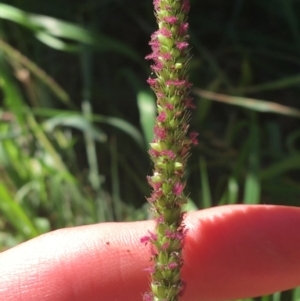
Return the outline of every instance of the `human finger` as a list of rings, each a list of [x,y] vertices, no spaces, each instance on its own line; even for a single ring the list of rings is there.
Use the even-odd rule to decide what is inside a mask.
[[[188,214],[185,220],[187,231],[184,247],[184,265],[182,275],[187,285],[182,301],[192,301],[202,299],[209,301],[217,301],[262,295],[300,285],[300,256],[298,251],[300,246],[300,235],[298,230],[300,225],[300,208],[277,206],[256,206],[236,205],[212,208]],[[52,301],[92,301],[105,300],[136,301],[142,299],[142,293],[147,290],[149,279],[145,269],[151,265],[148,247],[140,243],[140,238],[149,231],[153,231],[154,225],[153,221],[130,223],[109,223],[59,230],[39,237],[7,251],[0,255],[0,300],[14,300],[31,301],[35,300]]]

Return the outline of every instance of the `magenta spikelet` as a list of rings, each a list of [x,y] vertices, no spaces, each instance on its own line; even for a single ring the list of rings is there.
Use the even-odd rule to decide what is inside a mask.
[[[187,71],[189,59],[188,38],[187,32],[188,28],[187,16],[190,6],[188,0],[153,0],[158,29],[151,37],[150,44],[153,52],[145,58],[153,61],[151,68],[156,76],[148,79],[149,84],[156,95],[158,112],[154,129],[154,138],[149,153],[154,164],[153,176],[147,178],[153,192],[147,200],[152,204],[156,225],[155,233],[151,233],[142,239],[143,243],[151,242],[151,251],[154,267],[151,271],[151,292],[147,292],[144,296],[145,301],[177,301],[182,293],[184,285],[180,275],[180,271],[183,264],[182,255],[182,250],[185,231],[183,223],[183,216],[182,207],[187,201],[183,192],[185,185],[183,176],[191,144],[196,144],[196,134],[192,133],[187,137],[190,114],[188,109],[193,108],[192,100],[189,96],[191,85],[187,77]]]

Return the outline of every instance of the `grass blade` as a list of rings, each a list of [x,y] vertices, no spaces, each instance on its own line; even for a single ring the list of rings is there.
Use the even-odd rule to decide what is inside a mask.
[[[212,200],[209,182],[208,177],[207,169],[206,165],[206,161],[204,157],[201,157],[200,160],[200,171],[201,179],[202,197],[202,208],[208,208],[212,206]]]
[[[25,238],[29,239],[34,237],[40,234],[25,212],[19,204],[15,201],[6,188],[1,182],[0,185],[0,210],[17,230],[24,235]]]
[[[148,93],[144,92],[140,92],[137,97],[138,107],[140,115],[140,121],[144,135],[145,139],[147,143],[147,148],[151,147],[150,146],[149,143],[151,143],[153,139],[153,129],[155,121],[156,111],[155,101],[153,97]]]
[[[211,100],[229,104],[232,105],[238,106],[256,111],[260,112],[269,113],[273,113],[290,116],[300,118],[300,110],[285,106],[272,102],[261,100],[243,97],[239,97],[216,93],[200,89],[194,89],[193,92],[197,95]]]
[[[250,131],[250,143],[249,164],[245,183],[244,202],[247,204],[255,204],[259,203],[260,197],[260,192],[261,188],[259,176],[259,167],[260,169],[259,162],[259,129],[256,118],[253,112],[252,117]]]

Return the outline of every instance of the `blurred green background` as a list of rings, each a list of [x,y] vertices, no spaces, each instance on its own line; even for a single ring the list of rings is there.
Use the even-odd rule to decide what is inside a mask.
[[[143,59],[151,51],[148,43],[151,34],[156,28],[151,0],[64,0],[41,1],[37,0],[7,0],[0,3],[0,239],[0,250],[4,250],[47,231],[63,227],[100,222],[146,219],[149,213],[146,198],[151,193],[145,178],[153,171],[147,152],[152,136],[152,130],[155,113],[155,97],[145,82],[149,74],[149,63]],[[193,147],[186,174],[190,201],[187,210],[227,204],[246,203],[280,204],[298,206],[300,194],[300,23],[300,1],[294,0],[201,0],[193,0],[190,15],[190,32],[191,50],[190,78],[194,85],[193,92],[197,108],[193,111],[191,129],[199,132],[199,145]],[[262,297],[263,301],[286,299],[299,300],[299,290]]]

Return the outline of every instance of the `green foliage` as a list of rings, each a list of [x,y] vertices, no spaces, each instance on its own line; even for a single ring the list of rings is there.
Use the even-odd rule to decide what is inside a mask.
[[[0,249],[8,248],[24,240],[57,228],[103,221],[146,219],[148,215],[145,197],[150,193],[145,177],[152,172],[147,152],[154,120],[153,103],[154,99],[146,84],[149,68],[143,57],[151,51],[148,45],[149,36],[155,29],[152,1],[118,0],[73,1],[69,5],[57,0],[51,2],[10,0],[0,2],[0,86],[2,95],[0,105]],[[192,129],[199,132],[199,145],[194,147],[188,165],[187,180],[190,193],[187,210],[234,203],[299,205],[300,188],[299,65],[300,36],[299,31],[299,1],[275,0],[229,1],[193,0],[190,17],[192,56],[190,64],[190,78],[194,85],[194,94],[197,107],[193,114]],[[299,288],[293,291],[262,297],[262,301],[299,300]]]

